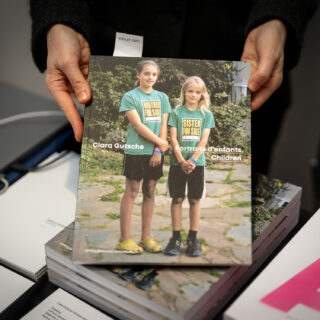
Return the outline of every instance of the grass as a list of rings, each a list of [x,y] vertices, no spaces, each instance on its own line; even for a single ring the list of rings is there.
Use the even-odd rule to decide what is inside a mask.
[[[106,202],[120,202],[120,197],[116,194],[113,193],[109,194],[101,196],[100,200]]]
[[[81,227],[85,229],[105,229],[107,228],[107,224],[103,223],[105,224],[92,225],[88,224],[82,224]]]
[[[154,279],[154,285],[159,288],[160,288],[160,280],[156,279]]]
[[[201,269],[201,271],[206,273],[217,278],[221,278],[223,275],[223,274],[211,269]]]
[[[237,201],[232,200],[228,201],[223,201],[223,205],[227,207],[231,207],[233,208],[238,207],[243,208],[247,207],[251,207],[251,201]]]
[[[124,187],[123,189],[122,184],[123,182],[119,180],[108,179],[104,181],[105,186],[106,185],[110,185],[113,186],[114,190],[111,193],[101,196],[100,200],[106,202],[120,202],[121,199],[120,198],[119,194],[123,193],[124,191]]]
[[[159,231],[172,231],[172,225],[171,224],[165,227],[160,228]]]
[[[234,238],[230,237],[226,237],[225,239],[232,242],[234,241]]]
[[[201,245],[208,246],[209,246],[209,245],[205,239],[203,238],[198,238],[199,241]]]
[[[162,183],[166,183],[167,181],[168,180],[164,177],[162,177],[156,182],[161,184]]]
[[[219,168],[213,167],[212,171],[213,170],[220,171],[233,171],[233,168]]]
[[[109,213],[105,214],[106,217],[112,219],[112,220],[116,220],[120,218],[120,214],[119,213],[111,212],[113,213]]]

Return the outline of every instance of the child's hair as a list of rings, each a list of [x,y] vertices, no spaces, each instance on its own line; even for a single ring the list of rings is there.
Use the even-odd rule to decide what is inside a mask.
[[[155,61],[151,60],[143,60],[139,62],[136,68],[136,72],[140,74],[145,66],[147,65],[151,65],[157,68],[158,72],[158,76],[160,72],[160,71],[159,67]],[[139,86],[140,82],[141,81],[137,80],[136,79],[135,84],[136,87]]]
[[[191,76],[186,79],[182,86],[180,96],[180,102],[178,106],[175,108],[178,108],[186,103],[185,94],[187,89],[190,85],[194,84],[198,85],[201,91],[201,96],[198,107],[203,114],[205,115],[205,110],[209,110],[208,109],[210,105],[210,97],[207,91],[207,90],[206,86],[204,82],[200,77],[196,76]]]

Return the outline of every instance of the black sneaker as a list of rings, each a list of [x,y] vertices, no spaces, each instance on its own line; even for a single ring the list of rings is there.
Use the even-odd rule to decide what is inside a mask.
[[[196,238],[195,238],[192,240],[188,238],[186,242],[187,242],[187,248],[185,251],[186,255],[192,257],[196,257],[201,256],[202,252],[201,247],[201,245],[198,239]]]
[[[137,287],[142,290],[147,291],[152,287],[155,282],[155,279],[158,274],[156,271],[152,271],[152,272],[146,275],[140,280],[135,282],[136,287]]]
[[[122,279],[128,282],[134,282],[141,276],[142,272],[142,270],[129,269],[129,270],[123,273],[120,273],[118,276]]]
[[[164,251],[162,252],[166,255],[169,255],[174,256],[179,254],[180,253],[181,245],[181,238],[176,238],[171,237]]]

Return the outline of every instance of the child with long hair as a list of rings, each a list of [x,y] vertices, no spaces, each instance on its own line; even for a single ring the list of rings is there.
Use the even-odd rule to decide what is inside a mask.
[[[134,89],[128,92],[123,96],[119,112],[125,112],[129,122],[129,126],[125,151],[124,156],[122,173],[126,178],[125,192],[121,201],[120,210],[120,224],[121,234],[120,239],[117,245],[117,249],[134,254],[138,254],[144,251],[155,253],[162,251],[162,245],[158,243],[150,236],[152,216],[154,207],[154,192],[157,181],[163,174],[163,157],[162,153],[168,149],[167,134],[167,124],[171,108],[167,95],[152,88],[155,83],[159,74],[159,69],[157,64],[152,60],[146,60],[140,62],[137,67],[138,86]],[[142,227],[141,240],[138,245],[132,238],[130,232],[131,217],[135,199],[139,191],[141,180],[143,197],[142,206]]]
[[[208,109],[210,103],[210,99],[204,82],[200,77],[193,76],[186,79],[182,87],[180,97],[180,104],[171,112],[169,122],[172,151],[170,162],[169,179],[169,192],[172,199],[171,210],[173,233],[172,237],[164,250],[164,254],[171,255],[177,255],[180,253],[181,245],[180,223],[182,214],[182,204],[185,196],[187,184],[188,193],[190,226],[189,233],[187,239],[187,247],[185,251],[186,255],[193,257],[202,255],[201,245],[197,238],[197,234],[200,216],[200,202],[204,189],[204,178],[205,156],[204,152],[209,138],[211,128],[215,127],[213,114]]]

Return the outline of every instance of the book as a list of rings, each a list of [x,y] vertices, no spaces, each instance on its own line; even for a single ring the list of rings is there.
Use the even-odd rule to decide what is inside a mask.
[[[250,74],[250,64],[242,62],[176,59],[152,59],[92,56],[90,62],[90,71],[88,81],[92,89],[92,101],[85,111],[83,143],[82,144],[72,260],[75,264],[168,265],[193,266],[251,264],[251,161],[250,150],[251,132],[250,128],[251,98],[247,85]],[[172,251],[168,244],[172,234],[172,211],[183,241]],[[162,158],[155,141],[164,144],[169,126],[171,145]],[[191,228],[197,229],[198,248],[193,247],[187,231]],[[143,68],[151,68],[155,74],[150,81],[143,80]],[[194,104],[186,92],[194,86],[198,96]],[[157,244],[141,241],[141,236],[154,239]],[[172,199],[168,197],[168,191],[175,200],[175,209],[171,209]],[[182,168],[178,163],[179,154],[183,160]],[[140,86],[133,86],[138,75]],[[131,121],[138,121],[140,129],[133,125]],[[181,204],[186,192],[191,200],[185,199]],[[194,109],[188,109],[189,103]]]
[[[31,172],[25,175],[9,188],[5,193],[0,196],[1,217],[0,230],[0,262],[3,264],[20,272],[33,280],[38,280],[46,271],[45,252],[44,247],[45,243],[73,221],[76,203],[77,181],[79,166],[79,155],[71,151],[70,153],[58,161],[54,164],[36,172]],[[57,157],[59,153],[55,153],[40,164],[43,165]]]
[[[212,319],[230,300],[298,222],[301,193],[301,188],[278,180],[270,181],[261,176],[257,180],[261,186],[253,199],[254,208],[253,212],[255,216],[253,220],[254,224],[259,223],[260,228],[256,228],[256,238],[253,244],[253,263],[249,266],[215,267],[191,267],[162,267],[152,268],[145,266],[128,267],[124,266],[102,266],[82,265],[74,264],[71,259],[73,238],[73,226],[71,225],[46,244],[46,251],[49,280],[61,287],[89,301],[100,308],[120,318],[131,319]],[[267,203],[269,212],[263,209]],[[273,226],[270,230],[268,226]]]

